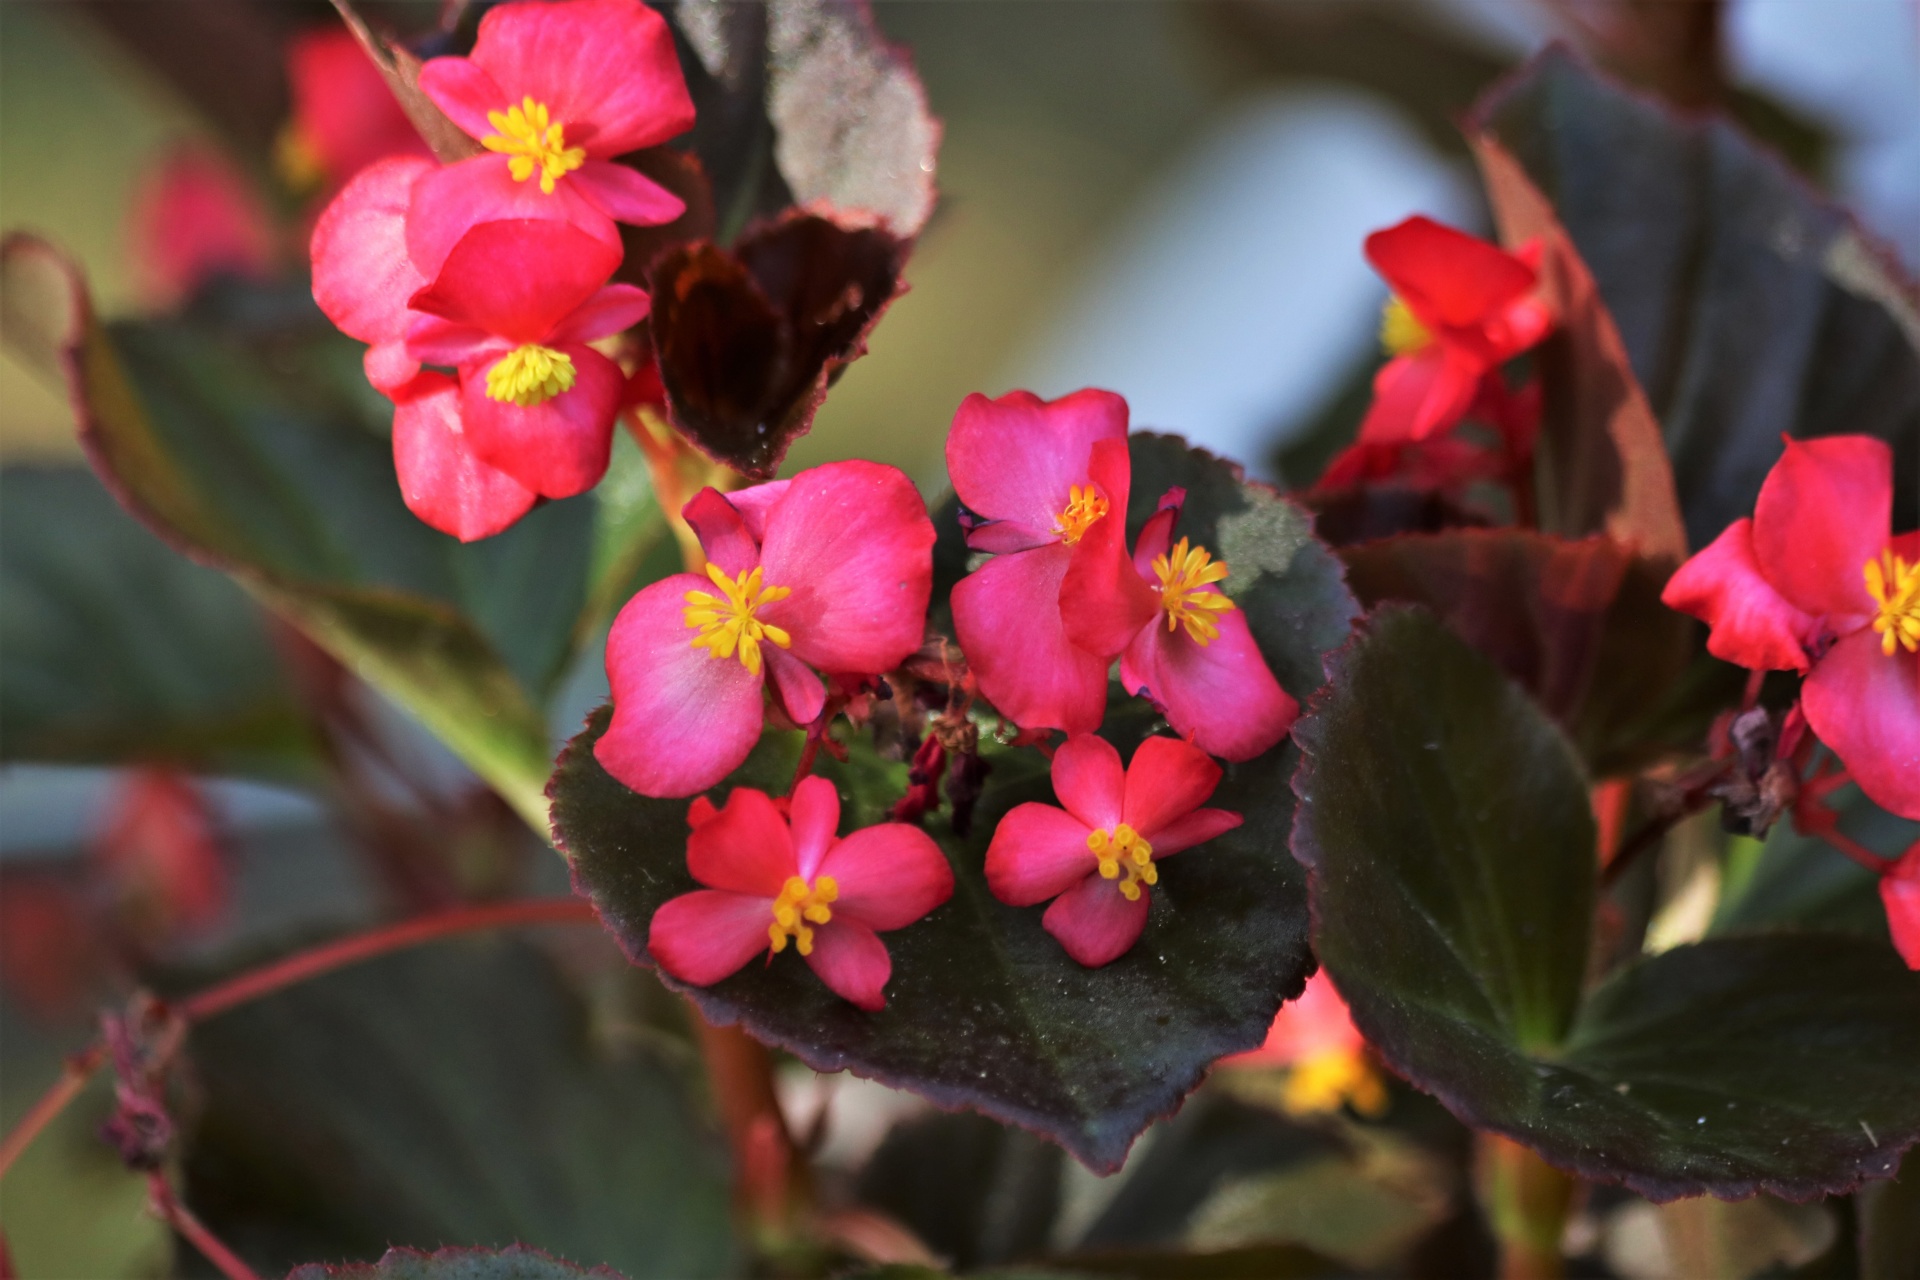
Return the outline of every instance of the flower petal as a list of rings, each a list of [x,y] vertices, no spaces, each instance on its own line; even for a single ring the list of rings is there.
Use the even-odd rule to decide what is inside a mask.
[[[502,111],[518,103],[479,65],[465,57],[435,57],[420,66],[417,79],[418,88],[461,130],[478,141],[497,132],[487,117],[490,112]]]
[[[571,389],[534,406],[493,400],[486,392],[486,365],[470,365],[461,369],[463,422],[475,455],[548,498],[565,498],[592,488],[605,473],[611,450],[613,424],[624,379],[611,360],[591,349],[574,343],[555,348],[572,359],[577,379]]]
[[[1244,820],[1240,814],[1216,808],[1200,808],[1156,830],[1150,838],[1156,860],[1176,854],[1216,838],[1242,825]]]
[[[1891,656],[1883,653],[1881,636],[1864,628],[1840,639],[1813,667],[1802,687],[1802,705],[1810,728],[1837,755],[1865,794],[1881,807],[1904,818],[1920,821],[1920,655],[1900,648]]]
[[[618,249],[568,223],[531,219],[485,222],[469,230],[452,249],[432,283],[414,295],[410,304],[416,310],[473,325],[518,344],[553,342],[555,329],[582,305],[594,298],[621,260]]]
[[[711,787],[744,761],[758,739],[764,722],[761,677],[748,672],[737,659],[717,659],[690,644],[694,634],[682,617],[687,592],[711,587],[705,578],[680,573],[645,587],[620,611],[607,641],[607,666],[614,710],[610,726],[595,747],[595,758],[614,778],[642,794],[658,797],[686,797]]]
[[[1237,609],[1215,616],[1220,635],[1208,645],[1198,644],[1183,628],[1170,633],[1163,624],[1145,629],[1121,659],[1121,683],[1133,693],[1144,693],[1163,710],[1175,732],[1191,738],[1203,752],[1231,761],[1251,760],[1284,739],[1298,715],[1298,703],[1279,686],[1251,634],[1243,612]]]
[[[1421,321],[1429,326],[1476,327],[1501,314],[1512,301],[1535,288],[1537,273],[1513,254],[1419,214],[1366,237],[1364,254]]]
[[[711,985],[737,972],[768,947],[772,900],[713,890],[697,890],[669,900],[656,911],[649,925],[648,953],[663,970],[682,981],[701,986]]]
[[[1800,441],[1787,438],[1783,455],[1768,474],[1757,499],[1752,532],[1754,556],[1761,572],[1788,602],[1808,614],[1821,617],[1840,635],[1866,622],[1876,607],[1865,585],[1864,566],[1879,555],[1891,529],[1893,452],[1878,438],[1855,435]]]
[[[1089,825],[1057,806],[1027,801],[1007,812],[996,826],[985,859],[985,873],[990,889],[999,900],[1013,906],[1030,906],[1061,894],[1094,872],[1098,860],[1088,845]]]
[[[1111,828],[1123,820],[1127,779],[1118,750],[1109,742],[1093,733],[1081,733],[1071,737],[1055,752],[1051,765],[1051,780],[1056,796],[1064,809],[1090,828]]]
[[[687,846],[687,866],[694,879],[708,888],[770,900],[777,897],[788,879],[797,873],[798,862],[787,819],[766,793],[750,787],[735,787],[724,805],[691,829]],[[759,923],[763,941],[770,914]]]
[[[1712,544],[1686,561],[1669,581],[1661,596],[1664,605],[1709,623],[1708,651],[1718,658],[1755,670],[1807,670],[1808,664],[1804,641],[1813,635],[1818,622],[1789,603],[1762,574],[1752,552],[1752,521],[1744,518],[1729,526]]]
[[[1880,878],[1879,890],[1895,946],[1910,968],[1920,970],[1920,846],[1916,846],[1901,858],[1893,870]]]
[[[642,289],[628,284],[614,284],[603,287],[556,326],[548,339],[553,342],[589,342],[621,332],[645,318],[650,310],[650,298]]]
[[[789,479],[772,481],[731,492],[725,495],[726,499],[740,514],[749,533],[757,544],[764,540],[767,518],[772,508],[783,498],[793,482]]]
[[[397,401],[403,397],[408,387],[421,372],[421,362],[409,354],[406,341],[401,340],[370,344],[363,356],[363,369],[370,384],[383,394]]]
[[[682,507],[682,515],[697,536],[707,559],[731,577],[748,572],[759,563],[758,547],[739,511],[717,490],[707,486]]]
[[[638,226],[666,225],[678,219],[687,209],[684,200],[631,167],[607,161],[589,160],[567,178],[567,182],[614,220]]]
[[[799,474],[769,513],[760,556],[766,585],[788,587],[792,595],[763,607],[762,618],[791,632],[794,656],[829,674],[874,674],[890,670],[922,644],[932,576],[931,550],[936,536],[917,488],[898,468],[863,461],[831,463]]]
[[[508,475],[480,461],[472,453],[461,430],[458,383],[442,374],[428,373],[420,376],[409,396],[396,406],[392,439],[396,473],[405,505],[425,523],[466,543],[493,535],[512,525],[531,508],[537,495]]]
[[[806,726],[818,719],[825,706],[825,686],[820,676],[803,662],[777,646],[763,643],[761,653],[770,679],[787,716],[795,725]]]
[[[539,181],[520,182],[512,178],[506,156],[486,154],[426,172],[415,187],[405,230],[407,249],[418,268],[429,278],[438,275],[455,245],[476,226],[498,221],[547,221],[570,226],[604,243],[616,256],[622,251],[618,227],[583,191],[563,180],[550,195],[541,191]]]
[[[1198,808],[1212,795],[1224,772],[1206,752],[1191,743],[1162,735],[1144,739],[1135,751],[1126,773],[1122,819],[1159,849],[1155,834]]]
[[[1357,435],[1360,442],[1387,443],[1426,439],[1454,427],[1463,419],[1473,401],[1486,365],[1450,348],[1435,344],[1418,352],[1389,360],[1375,375],[1373,399]]]
[[[952,869],[932,837],[918,827],[901,823],[884,823],[860,829],[829,847],[817,873],[834,877],[840,894],[832,908],[835,922],[845,916],[878,931],[902,928],[922,918],[951,898],[955,883]]]
[[[951,483],[963,506],[984,520],[1006,520],[1036,531],[1051,530],[1070,500],[1071,486],[1088,484],[1091,447],[1097,441],[1127,437],[1127,407],[1123,398],[1109,391],[1085,389],[1049,403],[1023,390],[993,400],[977,393],[967,397],[956,413],[945,448]]]
[[[870,927],[836,913],[833,920],[816,928],[812,953],[806,957],[807,964],[830,990],[865,1010],[877,1011],[885,1007],[883,989],[891,974],[890,957],[884,944]]]
[[[427,283],[409,255],[406,238],[406,218],[415,183],[436,166],[420,157],[394,157],[367,167],[349,182],[318,217],[310,243],[315,301],[332,322],[351,337],[370,343],[392,343],[405,337],[409,298]]]
[[[1075,646],[1110,660],[1119,656],[1142,628],[1152,623],[1159,609],[1158,592],[1138,573],[1125,545],[1125,523],[1130,481],[1130,464],[1125,439],[1098,441],[1091,450],[1090,475],[1095,486],[1110,503],[1110,514],[1094,522],[1074,546],[1059,598],[1066,635]]]
[[[820,873],[821,860],[835,840],[841,812],[840,798],[834,784],[819,775],[811,775],[797,783],[791,796],[790,815],[798,874],[811,883]]]
[[[1056,544],[994,558],[956,585],[951,596],[956,636],[986,699],[1002,714],[1027,729],[1057,728],[1072,733],[1090,732],[1099,726],[1105,713],[1109,661],[1072,645],[1066,634],[1059,604],[1061,584],[1071,560],[1071,548]]]
[[[1056,899],[1042,917],[1043,928],[1061,943],[1073,960],[1091,969],[1103,966],[1122,956],[1138,939],[1147,922],[1151,893],[1144,888],[1136,900],[1130,901],[1121,894],[1115,881],[1104,880],[1097,875],[1090,875]]]

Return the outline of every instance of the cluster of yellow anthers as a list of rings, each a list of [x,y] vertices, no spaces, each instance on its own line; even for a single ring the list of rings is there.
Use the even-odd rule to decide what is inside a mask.
[[[1889,549],[1864,565],[1865,584],[1879,607],[1871,628],[1882,637],[1883,653],[1892,657],[1901,645],[1911,652],[1920,652],[1920,562],[1909,563]]]
[[[829,905],[838,899],[838,884],[832,876],[819,876],[811,887],[798,875],[788,878],[772,908],[773,921],[768,927],[771,950],[776,953],[784,950],[790,937],[795,939],[799,954],[806,956],[812,953],[814,932],[810,924],[826,925],[833,916]]]
[[[1292,1064],[1282,1095],[1282,1105],[1290,1114],[1301,1116],[1334,1113],[1349,1103],[1362,1115],[1376,1117],[1386,1113],[1389,1101],[1385,1085],[1360,1047],[1329,1047],[1304,1057]]]
[[[1138,900],[1141,893],[1140,884],[1153,885],[1157,883],[1157,869],[1152,860],[1152,846],[1128,824],[1120,823],[1111,830],[1096,829],[1087,836],[1087,846],[1096,855],[1100,877],[1109,880],[1117,879],[1124,869],[1127,878],[1116,887],[1129,902]]]
[[[491,399],[524,407],[536,406],[571,389],[576,379],[576,370],[571,358],[564,353],[535,344],[525,344],[510,352],[491,367],[486,374],[486,393]]]
[[[1110,507],[1108,500],[1100,496],[1091,484],[1085,487],[1071,486],[1069,503],[1056,519],[1055,529],[1064,543],[1070,546],[1076,544],[1090,527],[1108,514]]]
[[[757,619],[756,609],[791,595],[791,587],[763,586],[761,567],[731,577],[711,562],[706,567],[706,575],[724,593],[721,598],[700,590],[685,593],[684,625],[699,632],[690,643],[694,648],[706,648],[713,659],[725,659],[737,653],[742,666],[757,676],[762,668],[760,642],[767,641],[783,649],[792,647],[788,631]]]
[[[1430,332],[1398,295],[1390,297],[1383,310],[1380,329],[1380,340],[1383,347],[1391,356],[1402,356],[1412,354],[1427,347],[1433,340]]]
[[[565,147],[563,123],[551,122],[548,106],[527,95],[521,105],[511,107],[505,112],[489,111],[487,119],[498,132],[483,139],[481,144],[489,150],[511,156],[509,170],[515,181],[525,181],[538,171],[541,190],[548,195],[554,193],[556,179],[584,164],[586,157],[584,147]]]
[[[1192,639],[1204,647],[1219,637],[1216,615],[1232,610],[1236,606],[1225,596],[1211,588],[1229,575],[1226,563],[1212,561],[1210,553],[1202,547],[1191,547],[1184,536],[1172,549],[1171,554],[1156,557],[1151,565],[1158,578],[1169,632],[1183,624]]]

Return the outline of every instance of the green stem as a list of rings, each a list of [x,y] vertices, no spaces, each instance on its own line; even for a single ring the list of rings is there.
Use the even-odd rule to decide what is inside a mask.
[[[1500,1135],[1484,1132],[1477,1136],[1477,1181],[1482,1204],[1500,1250],[1500,1280],[1559,1280],[1565,1274],[1561,1243],[1577,1184],[1571,1176],[1549,1165],[1532,1150]]]

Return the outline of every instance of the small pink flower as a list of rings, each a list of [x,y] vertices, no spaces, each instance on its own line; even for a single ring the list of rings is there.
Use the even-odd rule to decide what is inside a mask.
[[[821,676],[874,676],[893,669],[921,645],[931,588],[934,530],[913,482],[895,468],[859,460],[824,465],[784,480],[727,495],[704,489],[683,511],[710,559],[704,575],[677,574],[644,588],[622,609],[609,636],[606,658],[615,714],[594,752],[609,774],[642,794],[664,797],[690,796],[717,783],[746,759],[763,729],[768,686],[793,724],[810,724],[821,716],[827,699]]]
[[[945,451],[955,493],[975,522],[966,536],[970,547],[996,556],[956,586],[952,598],[956,636],[984,696],[1004,715],[1024,728],[1091,732],[1104,719],[1108,669],[1121,648],[1102,651],[1073,644],[1062,616],[1063,586],[1071,574],[1106,599],[1124,571],[1124,528],[1129,489],[1126,402],[1111,392],[1087,389],[1049,403],[1020,390],[996,400],[970,395],[957,410]]]
[[[407,333],[407,353],[422,362],[459,368],[461,428],[475,457],[544,497],[564,498],[590,489],[604,474],[625,377],[613,362],[585,344],[638,323],[648,312],[649,297],[634,285],[605,283],[620,261],[620,251],[566,223],[538,220],[481,223],[460,239],[431,284],[412,295]]]
[[[1291,1114],[1306,1115],[1335,1111],[1348,1103],[1364,1115],[1377,1116],[1385,1112],[1389,1100],[1384,1083],[1368,1057],[1366,1042],[1352,1022],[1349,1011],[1324,969],[1311,978],[1300,996],[1282,1006],[1271,1025],[1267,1039],[1261,1048],[1221,1059],[1221,1067],[1290,1068],[1282,1104]]]
[[[692,985],[709,986],[734,974],[764,951],[770,959],[791,943],[830,990],[865,1010],[884,1008],[883,989],[891,973],[890,956],[877,933],[902,928],[924,917],[952,897],[955,877],[935,842],[918,827],[895,823],[878,824],[836,839],[841,803],[832,783],[816,776],[803,779],[792,794],[790,823],[766,792],[736,787],[723,808],[702,807],[688,841],[688,868],[696,880],[707,887],[673,899],[656,910],[649,928],[648,952],[667,973]]]
[[[415,217],[425,244],[452,244],[465,228],[486,220],[558,216],[604,238],[615,221],[646,225],[670,223],[685,210],[681,199],[612,158],[665,142],[692,127],[694,112],[666,21],[638,0],[562,0],[556,3],[509,2],[486,13],[470,56],[433,58],[420,69],[419,87],[450,119],[491,153],[448,166],[424,183]],[[415,244],[424,260],[435,255]]]
[[[1053,898],[1042,924],[1080,965],[1099,968],[1123,955],[1141,935],[1149,913],[1149,888],[1158,882],[1158,861],[1240,827],[1240,814],[1200,806],[1213,794],[1223,771],[1203,750],[1177,739],[1154,736],[1142,742],[1124,770],[1117,750],[1103,738],[1085,733],[1069,738],[1055,753],[1052,764],[1053,787],[1062,807],[1032,802],[1017,806],[1001,820],[990,842],[984,867],[989,887],[1002,902],[1025,907]]]
[[[297,187],[337,187],[374,162],[396,154],[425,158],[431,153],[399,105],[382,74],[352,32],[334,24],[294,36],[287,47],[287,74],[293,110],[276,146],[275,161],[283,176]]]
[[[235,168],[217,153],[187,145],[171,152],[144,178],[135,197],[131,220],[131,257],[141,276],[141,291],[149,305],[166,310],[182,304],[211,279],[223,275],[260,279],[269,274],[275,254],[275,232],[258,198]]]

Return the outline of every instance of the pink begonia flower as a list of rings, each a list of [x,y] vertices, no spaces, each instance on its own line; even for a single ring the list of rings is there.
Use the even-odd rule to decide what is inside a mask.
[[[806,725],[821,717],[827,696],[820,676],[872,676],[891,670],[921,645],[931,588],[934,530],[913,482],[892,466],[849,460],[811,469],[790,479],[725,496],[706,488],[683,508],[709,559],[705,574],[678,573],[642,589],[621,610],[608,637],[607,662],[614,714],[594,753],[607,772],[633,790],[655,797],[690,796],[715,784],[745,760],[762,732],[768,685],[791,722]]]
[[[1421,440],[1452,428],[1468,413],[1487,375],[1543,339],[1553,326],[1552,313],[1536,293],[1539,246],[1531,244],[1516,255],[1419,215],[1367,237],[1365,255],[1394,290],[1382,320],[1381,341],[1392,357],[1374,377],[1374,399],[1358,435],[1365,441]]]
[[[541,220],[515,220],[477,225],[456,244],[434,281],[411,297],[407,353],[423,363],[457,366],[460,376],[462,429],[474,456],[543,496],[562,499],[592,488],[605,472],[625,377],[614,362],[585,344],[638,323],[649,310],[649,297],[634,285],[605,283],[620,261],[620,251],[568,224]]]
[[[1103,738],[1085,733],[1069,738],[1054,754],[1050,773],[1059,806],[1028,801],[1004,815],[992,837],[984,865],[988,884],[997,899],[1017,907],[1055,899],[1043,916],[1043,926],[1077,962],[1088,967],[1104,966],[1125,953],[1142,934],[1149,912],[1149,887],[1158,882],[1157,862],[1241,826],[1240,814],[1202,806],[1218,784],[1223,771],[1203,750],[1177,739],[1154,736],[1143,741],[1124,770],[1117,750]]]
[[[828,988],[865,1011],[884,1008],[883,990],[891,971],[890,956],[877,933],[904,928],[949,900],[955,884],[951,868],[932,838],[917,826],[885,822],[836,838],[841,803],[833,783],[811,775],[794,788],[790,822],[766,793],[746,787],[733,789],[724,808],[700,807],[689,815],[694,826],[687,847],[688,870],[705,888],[672,899],[656,910],[649,928],[648,952],[663,970],[684,982],[705,987],[732,975],[765,951],[769,960],[791,943]]]
[[[1087,388],[1049,403],[1021,390],[996,399],[970,394],[957,411],[945,448],[949,472],[958,499],[976,522],[966,535],[970,547],[996,556],[958,584],[951,595],[956,637],[984,696],[998,711],[1024,728],[1092,732],[1105,716],[1108,670],[1120,647],[1104,652],[1072,644],[1062,613],[1062,589],[1071,572],[1092,590],[1107,588],[1125,573],[1124,527],[1130,480],[1126,402],[1111,392]]]
[[[1346,1005],[1323,969],[1311,978],[1300,996],[1282,1006],[1272,1023],[1266,1041],[1260,1048],[1220,1059],[1220,1066],[1232,1068],[1290,1068],[1281,1099],[1283,1107],[1294,1115],[1309,1115],[1336,1111],[1348,1103],[1365,1116],[1383,1115],[1389,1100],[1384,1083],[1369,1058],[1364,1038],[1353,1024]]]
[[[462,426],[460,386],[454,378],[432,371],[421,373],[396,403],[392,439],[396,473],[405,506],[425,523],[464,542],[487,538],[505,530],[529,511],[539,496],[510,475],[478,460],[467,443]]]
[[[1916,842],[1880,879],[1879,889],[1894,945],[1910,968],[1920,970],[1920,842]]]
[[[1805,672],[1800,701],[1808,725],[1876,804],[1903,817],[1920,820],[1920,533],[1892,536],[1893,455],[1886,442],[1868,436],[1834,436],[1804,441],[1787,438],[1783,455],[1764,480],[1752,519],[1739,520],[1677,570],[1661,597],[1667,605],[1710,623],[1709,652],[1752,670],[1784,669]]]
[[[143,179],[134,199],[130,223],[131,258],[140,273],[140,290],[146,304],[165,310],[179,305],[220,274],[259,279],[270,273],[275,253],[275,232],[258,198],[234,167],[218,154],[190,144],[169,152]]]
[[[426,158],[431,154],[365,49],[351,32],[336,24],[298,34],[288,43],[286,65],[292,106],[289,120],[276,143],[275,163],[283,178],[297,188],[337,187],[377,160],[398,155]]]
[[[680,198],[611,158],[662,143],[692,127],[695,111],[681,72],[670,29],[660,15],[636,0],[561,0],[555,3],[514,2],[493,8],[481,21],[475,46],[467,57],[440,57],[423,64],[419,88],[457,125],[490,152],[438,170],[423,183],[412,229],[416,256],[428,263],[476,222],[529,217],[560,217],[617,243],[613,221],[647,225],[670,223],[685,210]]]

